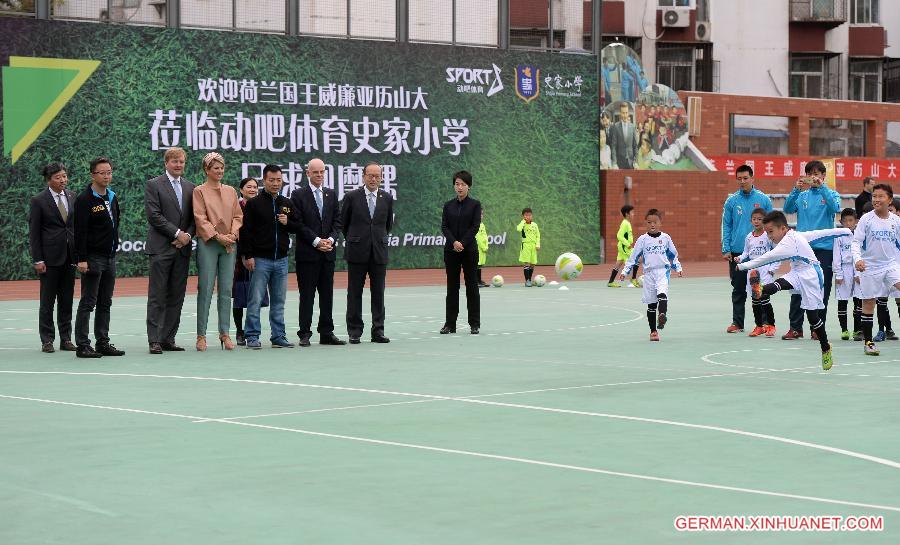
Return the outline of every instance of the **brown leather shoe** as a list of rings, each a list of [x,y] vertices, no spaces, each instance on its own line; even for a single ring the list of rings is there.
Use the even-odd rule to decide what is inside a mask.
[[[71,352],[77,351],[77,349],[76,345],[69,340],[63,340],[60,344],[60,350],[65,351],[73,351]]]
[[[43,344],[42,342],[42,347],[41,351],[44,353],[52,353],[56,352],[54,347],[53,342],[44,342]]]
[[[152,342],[150,343],[149,344],[149,353],[152,354],[162,354],[163,352],[162,348],[160,343],[156,342]]]

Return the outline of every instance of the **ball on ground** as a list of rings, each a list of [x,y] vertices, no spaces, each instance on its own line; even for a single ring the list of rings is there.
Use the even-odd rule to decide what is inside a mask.
[[[543,287],[546,283],[546,277],[543,275],[539,274],[534,277],[533,281],[533,285],[537,287]]]
[[[498,274],[493,277],[491,281],[492,286],[498,288],[503,286],[504,284],[504,280],[502,276]]]
[[[583,265],[581,259],[574,253],[567,252],[560,255],[557,259],[555,265],[555,269],[557,273],[562,280],[573,280],[579,276],[583,269]]]

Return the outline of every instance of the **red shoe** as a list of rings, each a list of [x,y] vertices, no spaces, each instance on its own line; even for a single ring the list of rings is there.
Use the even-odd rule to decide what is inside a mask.
[[[734,324],[731,324],[726,330],[727,333],[733,333],[744,332],[743,328],[740,328]]]
[[[659,341],[660,339],[659,335],[657,331],[654,331],[650,333],[650,341]]]
[[[816,332],[815,331],[811,331],[811,340],[817,341],[818,340],[818,336]]]
[[[776,327],[771,325],[766,325],[765,328],[765,336],[768,337],[774,337],[776,334]]]
[[[767,330],[762,326],[757,326],[749,333],[748,337],[757,337],[764,334]]]
[[[794,329],[789,329],[787,333],[782,336],[782,340],[793,340],[803,338],[803,334],[802,331],[792,330]]]

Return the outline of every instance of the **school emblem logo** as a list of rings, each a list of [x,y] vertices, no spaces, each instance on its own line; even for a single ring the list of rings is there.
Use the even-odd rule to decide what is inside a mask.
[[[540,69],[532,65],[518,65],[516,68],[516,80],[515,91],[516,95],[527,103],[537,98],[540,93]]]
[[[754,208],[759,208],[760,206],[760,204],[759,203],[755,203],[754,206]]]
[[[742,206],[738,205],[737,204],[736,208],[735,208],[738,215],[742,215]]]

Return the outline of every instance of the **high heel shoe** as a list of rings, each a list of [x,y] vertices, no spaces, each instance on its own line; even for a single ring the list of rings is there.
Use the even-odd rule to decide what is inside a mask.
[[[230,338],[228,334],[221,334],[219,338],[220,342],[220,347],[225,350],[234,350],[235,346],[234,342]]]
[[[204,336],[197,336],[196,346],[196,350],[201,352],[207,350],[207,346],[206,337]]]

